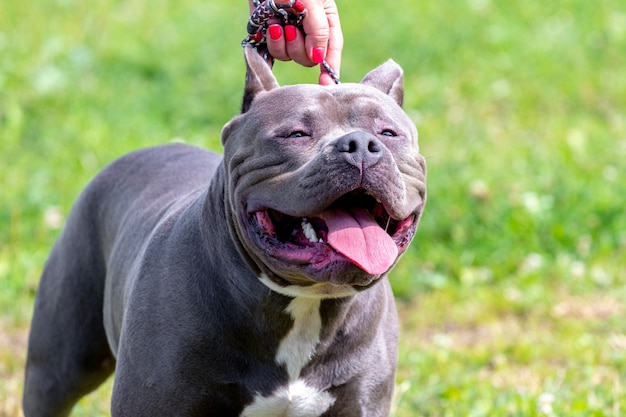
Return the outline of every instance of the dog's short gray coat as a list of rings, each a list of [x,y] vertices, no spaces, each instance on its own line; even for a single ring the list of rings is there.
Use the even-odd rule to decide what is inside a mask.
[[[416,129],[402,109],[402,72],[392,61],[370,72],[361,83],[326,87],[305,84],[279,88],[268,66],[253,52],[246,50],[248,69],[242,114],[230,121],[223,129],[224,156],[178,143],[134,152],[110,164],[87,187],[76,202],[46,264],[39,287],[29,341],[23,404],[26,417],[67,416],[76,401],[116,371],[111,409],[113,416],[387,416],[394,384],[398,330],[395,306],[386,274],[371,275],[321,241],[309,244],[283,242],[269,231],[282,227],[267,220],[311,218],[350,196],[371,206],[384,207],[388,222],[405,222],[397,242],[400,254],[411,240],[425,201],[425,163],[418,151]]]

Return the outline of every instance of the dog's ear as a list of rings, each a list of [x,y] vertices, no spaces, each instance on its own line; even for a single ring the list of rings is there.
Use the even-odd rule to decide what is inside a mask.
[[[371,71],[365,76],[361,82],[363,84],[371,86],[376,88],[393,98],[401,107],[403,104],[404,91],[403,82],[403,70],[396,62],[390,59],[390,60]]]
[[[244,53],[247,66],[244,93],[241,111],[243,113],[247,112],[255,96],[262,91],[268,91],[279,87],[278,83],[271,70],[270,66],[259,54],[256,49],[249,47],[244,47]]]

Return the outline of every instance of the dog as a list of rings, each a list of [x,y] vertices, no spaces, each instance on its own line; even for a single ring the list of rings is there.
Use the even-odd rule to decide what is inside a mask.
[[[268,65],[253,49],[245,48],[247,68],[242,112],[226,124],[221,134],[224,156],[180,143],[136,151],[118,159],[98,174],[79,196],[44,267],[37,294],[28,347],[23,404],[26,417],[67,416],[76,402],[115,372],[111,406],[112,416],[231,416],[252,417],[387,416],[390,411],[397,360],[398,318],[387,274],[414,237],[426,200],[426,166],[418,148],[416,127],[403,110],[403,70],[391,60],[368,73],[360,83],[344,83],[334,86],[304,85],[279,86]]]

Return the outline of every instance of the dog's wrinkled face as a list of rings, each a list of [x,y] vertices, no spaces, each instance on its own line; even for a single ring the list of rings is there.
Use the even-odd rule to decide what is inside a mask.
[[[320,283],[359,289],[367,288],[389,271],[412,240],[425,203],[425,162],[418,149],[416,127],[400,107],[402,99],[402,72],[395,63],[389,62],[370,72],[360,84],[342,84],[330,87],[311,85],[278,86],[268,66],[252,50],[246,50],[248,70],[243,112],[224,128],[222,136],[233,226],[246,254],[275,285],[305,286]]]

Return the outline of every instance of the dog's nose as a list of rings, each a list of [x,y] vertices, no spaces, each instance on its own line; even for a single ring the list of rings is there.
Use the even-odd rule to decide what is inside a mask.
[[[358,167],[361,170],[376,164],[381,157],[384,146],[377,137],[369,133],[360,131],[355,131],[340,137],[335,144],[336,151],[343,155],[347,162]]]

